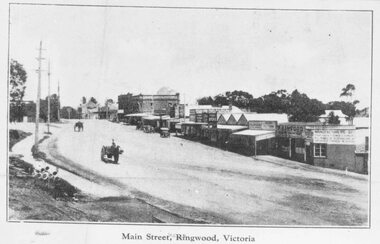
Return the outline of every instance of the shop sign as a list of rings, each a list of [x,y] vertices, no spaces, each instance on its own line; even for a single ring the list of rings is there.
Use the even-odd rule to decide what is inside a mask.
[[[249,121],[248,124],[248,128],[251,130],[266,130],[275,131],[277,126],[277,122],[275,121]]]
[[[355,130],[349,129],[315,129],[317,130],[312,130],[312,139],[314,143],[339,144],[348,145],[355,145]]]
[[[305,125],[280,125],[278,126],[277,135],[280,137],[299,138],[306,138]]]
[[[203,121],[203,117],[202,113],[197,113],[196,116],[196,122],[203,122],[202,119]]]
[[[210,114],[209,112],[208,117],[209,122],[217,122],[217,113],[215,112],[211,113]]]

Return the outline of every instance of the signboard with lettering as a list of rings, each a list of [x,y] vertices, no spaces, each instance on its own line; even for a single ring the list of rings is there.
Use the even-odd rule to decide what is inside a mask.
[[[303,125],[290,124],[287,124],[283,125],[279,125],[277,131],[277,136],[281,137],[296,138],[304,138],[306,137],[306,133],[305,129],[306,125],[302,124]]]
[[[338,144],[351,145],[355,145],[355,130],[349,129],[330,129],[326,128],[328,129],[313,129],[312,132],[312,142],[315,143]]]
[[[197,113],[196,116],[196,122],[204,122],[202,121],[203,119],[202,113]]]
[[[211,113],[210,114],[209,112],[208,117],[209,122],[215,122],[216,124],[217,120],[217,113],[215,112]]]
[[[209,114],[207,112],[203,112],[202,117],[202,122],[207,123],[209,122]]]
[[[181,104],[178,106],[179,110],[179,118],[185,118],[185,105],[183,104]]]
[[[248,124],[248,128],[251,130],[266,130],[275,131],[277,127],[277,121],[249,121]]]

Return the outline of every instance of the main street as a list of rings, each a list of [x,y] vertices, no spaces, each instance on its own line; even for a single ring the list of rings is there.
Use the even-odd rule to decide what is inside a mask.
[[[127,126],[102,120],[84,120],[84,132],[73,132],[73,122],[62,124],[61,129],[57,129],[51,137],[42,143],[41,148],[59,166],[112,190],[117,189],[120,195],[127,195],[143,199],[149,203],[184,217],[211,223],[234,224],[275,225],[366,225],[368,206],[368,180],[367,176],[341,172],[336,170],[324,169],[271,157],[251,158],[173,136],[169,138],[162,138],[157,134],[148,134],[136,130],[134,126]],[[124,150],[117,165],[101,162],[100,153],[102,145],[111,145],[112,139]]]

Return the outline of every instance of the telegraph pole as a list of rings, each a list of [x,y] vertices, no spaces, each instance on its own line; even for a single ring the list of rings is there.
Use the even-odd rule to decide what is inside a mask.
[[[58,109],[57,114],[58,122],[60,122],[60,89],[59,80],[58,83]]]
[[[48,124],[47,122],[48,135],[50,132],[50,121],[51,123],[50,119],[51,115],[50,108],[50,74],[51,76],[50,69],[50,61],[49,59],[48,66]]]
[[[41,61],[45,58],[42,58],[42,41],[40,41],[39,54],[40,55],[36,58],[38,61],[38,65],[39,63],[38,69],[36,70],[38,74],[38,82],[36,108],[35,128],[35,147],[38,147],[39,135],[38,137],[39,129],[39,124],[40,110],[40,106],[41,88],[41,71],[42,73],[41,66]]]

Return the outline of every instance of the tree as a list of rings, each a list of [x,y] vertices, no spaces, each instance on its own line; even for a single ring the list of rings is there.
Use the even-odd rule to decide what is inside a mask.
[[[253,99],[253,97],[250,93],[243,91],[235,90],[231,92],[229,91],[228,91],[223,94],[219,94],[213,97],[209,96],[203,97],[198,99],[197,101],[199,105],[207,105],[218,106],[233,105],[242,109],[248,109]]]
[[[318,120],[320,115],[324,113],[325,107],[323,103],[316,99],[311,99],[305,94],[298,92],[298,90],[294,90],[290,96],[290,102],[288,111],[288,115],[290,116],[289,120],[293,122],[314,122]]]
[[[227,97],[223,94],[219,94],[215,96],[214,99],[214,106],[222,106],[229,105],[229,102]]]
[[[78,111],[73,108],[69,106],[65,106],[61,108],[61,117],[67,119],[71,118],[69,119],[79,118],[79,114]]]
[[[342,88],[342,93],[341,91],[340,97],[345,97],[349,98],[347,102],[341,101],[336,101],[330,102],[326,105],[331,109],[338,109],[340,110],[350,118],[347,119],[352,121],[352,120],[355,116],[357,112],[356,105],[360,102],[357,100],[352,101],[353,99],[354,92],[357,88],[352,84],[347,84],[346,87]]]
[[[58,121],[58,106],[59,100],[57,94],[52,94],[50,97],[50,118],[52,122],[54,122]],[[43,119],[46,123],[48,116],[48,97],[46,97],[45,100],[40,99],[40,118]]]
[[[332,110],[341,110],[343,114],[347,115],[350,118],[348,119],[352,119],[354,117],[355,117],[357,111],[356,110],[356,106],[354,106],[358,103],[353,103],[341,101],[332,101],[326,104],[327,109]]]
[[[106,99],[105,104],[105,106],[109,106],[113,104],[114,104],[114,103],[113,99]]]
[[[11,121],[21,121],[23,116],[23,107],[22,103],[25,92],[25,88],[26,88],[25,84],[27,80],[27,74],[22,64],[19,63],[15,60],[11,60],[10,67],[10,94],[9,94],[11,99],[10,102],[10,117]]]
[[[334,112],[330,112],[328,116],[328,124],[332,124],[339,125],[340,123],[339,117],[337,114],[335,117]]]
[[[355,87],[353,84],[347,84],[346,87],[342,88],[342,93],[341,91],[340,97],[343,97],[341,96],[352,98],[354,92],[356,88]]]
[[[253,111],[261,113],[287,113],[290,103],[290,97],[286,90],[279,90],[266,95],[265,95],[256,99],[253,99],[250,104],[250,110]]]
[[[206,97],[203,97],[197,100],[198,105],[214,105],[214,101],[212,97],[210,96]]]
[[[93,97],[90,98],[90,102],[91,102],[95,104],[97,104],[98,103],[96,99]]]
[[[86,101],[86,97],[83,96],[81,100],[82,105],[83,104],[86,104],[87,100]]]
[[[230,92],[225,92],[228,102],[235,106],[243,109],[247,109],[248,108],[250,103],[253,98],[253,96],[249,93],[248,92],[235,90],[236,91]]]

